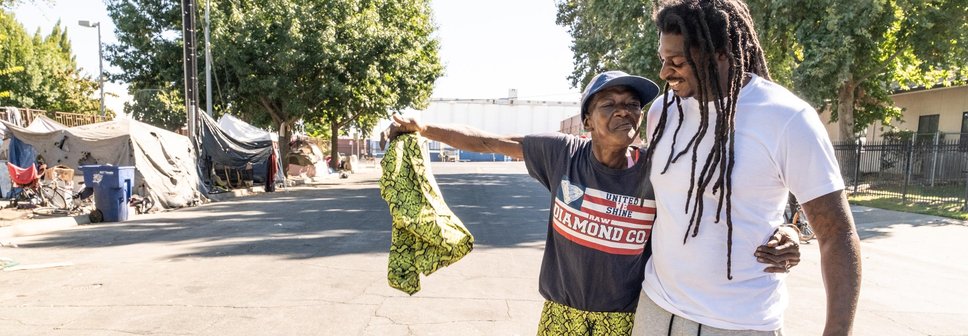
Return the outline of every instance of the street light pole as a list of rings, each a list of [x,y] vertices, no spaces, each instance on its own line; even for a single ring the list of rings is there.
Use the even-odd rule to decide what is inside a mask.
[[[78,23],[80,26],[92,28],[96,27],[98,32],[99,77],[100,95],[100,116],[103,121],[105,114],[105,102],[104,85],[103,62],[103,48],[101,36],[101,26],[100,22],[93,22],[86,20],[80,20]]]

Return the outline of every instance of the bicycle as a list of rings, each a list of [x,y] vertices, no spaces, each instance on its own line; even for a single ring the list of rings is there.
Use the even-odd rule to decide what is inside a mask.
[[[788,206],[787,210],[784,214],[786,221],[796,226],[796,227],[800,232],[800,241],[804,243],[810,243],[808,242],[816,237],[815,233],[809,223],[807,216],[802,207],[793,195],[790,193],[788,200]]]
[[[10,206],[25,209],[31,209],[34,214],[43,215],[68,214],[78,211],[82,206],[80,200],[86,197],[79,197],[82,193],[72,193],[72,182],[51,175],[48,181],[41,181],[40,177],[43,173],[39,172],[33,164],[27,168],[21,168],[8,162],[7,164],[8,172],[12,178],[13,185],[17,190],[12,198]]]

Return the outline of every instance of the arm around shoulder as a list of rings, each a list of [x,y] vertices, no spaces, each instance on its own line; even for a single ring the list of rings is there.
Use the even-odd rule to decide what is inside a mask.
[[[821,267],[827,298],[825,335],[850,335],[857,307],[861,281],[861,263],[859,239],[846,197],[842,189],[819,197],[802,204],[812,227],[817,236],[821,255]]]

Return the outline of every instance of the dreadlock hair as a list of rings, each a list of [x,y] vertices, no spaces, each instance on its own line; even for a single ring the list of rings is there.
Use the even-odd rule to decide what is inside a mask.
[[[698,234],[704,207],[703,196],[712,182],[712,195],[719,194],[715,222],[719,222],[725,206],[725,217],[727,228],[727,278],[731,280],[731,259],[733,226],[731,212],[732,171],[734,166],[734,144],[736,100],[748,72],[770,80],[763,51],[759,43],[747,5],[741,0],[654,0],[653,19],[660,34],[679,34],[683,36],[685,57],[698,81],[696,89],[700,112],[700,125],[696,133],[680,151],[676,152],[676,140],[683,123],[684,115],[680,97],[668,94],[670,90],[668,82],[664,88],[663,111],[650,141],[646,156],[651,162],[655,147],[664,134],[668,117],[667,111],[674,103],[678,111],[678,124],[674,131],[672,148],[661,173],[665,173],[669,166],[691,150],[692,170],[686,205],[684,211],[691,216],[683,241]],[[708,102],[714,102],[716,115],[713,144],[697,176],[699,144],[709,130],[709,106]],[[721,87],[721,81],[717,60],[719,54],[727,55],[729,69],[725,83],[727,87]]]

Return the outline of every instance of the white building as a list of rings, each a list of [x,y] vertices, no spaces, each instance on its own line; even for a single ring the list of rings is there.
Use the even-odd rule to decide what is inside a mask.
[[[423,122],[439,124],[462,124],[496,134],[515,135],[524,135],[538,133],[556,132],[560,130],[562,121],[579,113],[581,107],[577,101],[571,102],[506,99],[444,99],[436,98],[431,100],[429,106],[423,110],[407,110],[402,113],[407,116],[414,116]],[[482,156],[475,153],[460,153],[460,160],[489,161],[493,160],[502,161],[508,159],[498,156]],[[374,132],[374,139],[379,140],[379,132],[385,129],[390,122],[386,120],[380,122]],[[431,154],[435,159],[439,158],[441,144],[430,143]]]

